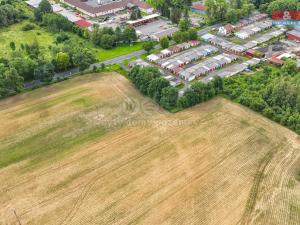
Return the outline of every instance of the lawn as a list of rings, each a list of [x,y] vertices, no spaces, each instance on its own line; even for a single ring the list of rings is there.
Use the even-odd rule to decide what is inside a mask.
[[[17,48],[20,48],[21,43],[26,44],[30,44],[36,39],[42,48],[42,51],[48,52],[48,46],[52,45],[55,37],[55,35],[38,26],[36,26],[34,30],[28,31],[22,31],[22,27],[29,21],[25,21],[18,23],[5,28],[0,29],[0,57],[2,57],[9,58],[12,51],[10,47],[10,42],[15,42]]]
[[[143,44],[141,41],[130,46],[126,44],[118,46],[118,47],[111,49],[106,50],[98,48],[96,49],[99,51],[96,55],[96,56],[99,61],[103,61],[118,57],[124,55],[131,53],[135,51],[138,51],[143,49]]]
[[[56,34],[50,32],[44,28],[36,25],[34,30],[26,31],[22,31],[22,27],[30,21],[27,20],[22,22],[15,24],[5,28],[0,29],[0,57],[9,58],[12,52],[10,46],[10,42],[14,41],[18,50],[21,44],[30,44],[36,39],[41,47],[42,51],[46,57],[50,57],[50,52],[48,48],[49,46],[54,45]],[[92,50],[96,56],[97,60],[104,61],[110,59],[136,51],[143,49],[141,42],[133,44],[132,46],[126,45],[125,44],[109,50],[105,50],[99,47],[94,46],[91,42],[80,37],[73,33],[68,32],[68,35],[77,43],[81,42],[86,47]]]

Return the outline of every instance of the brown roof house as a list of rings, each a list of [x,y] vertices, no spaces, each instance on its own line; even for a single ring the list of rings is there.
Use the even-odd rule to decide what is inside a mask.
[[[226,25],[219,28],[218,32],[220,35],[227,36],[231,34],[231,32],[232,34],[235,28],[233,25],[229,24]]]

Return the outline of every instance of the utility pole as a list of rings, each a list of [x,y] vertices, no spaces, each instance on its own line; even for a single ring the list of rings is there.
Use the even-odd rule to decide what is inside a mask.
[[[14,208],[13,211],[13,212],[17,220],[19,225],[22,225],[20,220]]]

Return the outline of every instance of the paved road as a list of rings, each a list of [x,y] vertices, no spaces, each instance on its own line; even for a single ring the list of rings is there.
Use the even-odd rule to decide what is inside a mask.
[[[124,55],[111,59],[104,61],[95,63],[90,66],[90,69],[94,68],[94,66],[99,67],[101,67],[102,64],[109,65],[114,64],[118,64],[126,60],[128,60],[134,57],[139,57],[144,54],[147,53],[145,50],[140,50],[138,51],[137,51]],[[67,71],[58,73],[55,74],[53,80],[57,80],[72,76],[74,74],[79,72],[79,70],[78,68],[74,68]],[[26,82],[24,85],[25,89],[33,88],[34,87],[42,84],[42,82],[38,81],[32,81],[30,82]],[[157,49],[160,48],[160,45],[157,45],[153,48]],[[172,44],[173,44],[173,42],[169,43]]]
[[[138,57],[137,58],[146,53],[148,53],[144,50],[141,50],[137,51],[124,55],[111,59],[104,61],[95,63],[90,66],[90,69],[94,68],[95,66],[97,67],[101,67],[102,64],[107,65],[115,64],[119,64],[126,60],[128,60],[134,57]],[[57,80],[72,76],[74,74],[79,72],[79,70],[78,68],[74,68],[67,71],[58,73],[55,74],[53,80]],[[33,88],[42,84],[42,82],[38,81],[33,81],[29,82],[26,82],[24,85],[25,89]],[[209,28],[206,28],[198,32],[198,34],[204,32],[204,33],[209,31]],[[158,45],[154,46],[154,50],[155,49],[161,48],[160,47],[159,43]],[[176,42],[172,41],[171,40],[170,44],[174,44]]]
[[[216,24],[203,29],[198,31],[197,34],[198,32],[198,36],[200,36],[200,37],[205,34],[209,33],[210,30],[214,28],[217,29],[223,25],[224,24],[218,23],[220,24]]]

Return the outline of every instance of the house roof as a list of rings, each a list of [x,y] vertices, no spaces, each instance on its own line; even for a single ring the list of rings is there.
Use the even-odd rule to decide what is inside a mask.
[[[269,60],[269,62],[279,65],[283,65],[284,62],[280,59],[279,59],[276,57],[271,57]]]
[[[83,20],[76,21],[75,24],[79,27],[83,28],[87,28],[93,25],[91,23],[87,21],[82,19]]]
[[[294,30],[290,30],[292,31],[288,31],[287,34],[293,35],[297,37],[300,37],[300,31]]]
[[[65,0],[65,2],[76,7],[85,11],[92,14],[96,14],[113,10],[115,9],[124,8],[130,3],[136,5],[140,8],[145,9],[151,9],[151,6],[146,3],[141,1],[142,0],[127,0],[113,1],[109,3],[97,6],[92,6],[86,3],[87,2],[83,2],[80,0]]]
[[[39,5],[41,1],[42,0],[29,0],[25,2],[32,7],[37,8]]]
[[[234,26],[230,24],[225,25],[224,27],[227,31],[228,32],[233,32],[234,30]]]
[[[201,4],[197,3],[199,4],[194,4],[192,7],[192,9],[201,10],[201,11],[205,11],[207,8],[205,5]]]
[[[137,6],[142,9],[152,9],[152,7],[150,5],[143,1],[139,0],[129,0],[129,2]]]

